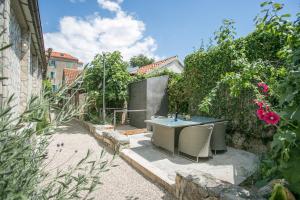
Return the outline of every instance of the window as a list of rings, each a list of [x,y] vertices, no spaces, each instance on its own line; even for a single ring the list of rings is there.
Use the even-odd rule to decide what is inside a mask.
[[[49,60],[49,66],[51,66],[56,67],[56,63],[55,60]]]
[[[69,62],[67,63],[66,64],[67,68],[72,68],[74,64],[74,63]]]
[[[50,78],[53,79],[55,78],[55,72],[50,72]]]
[[[52,85],[52,90],[54,93],[57,89],[56,85]]]

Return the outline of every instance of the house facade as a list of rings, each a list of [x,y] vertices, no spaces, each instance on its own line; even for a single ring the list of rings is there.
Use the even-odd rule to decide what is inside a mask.
[[[73,84],[73,86],[75,86],[77,82],[78,85],[78,78],[81,79],[81,77],[80,75],[82,74],[83,70],[79,69],[75,69],[65,68],[63,71],[63,84],[69,85],[69,86]],[[75,94],[70,95],[70,103],[71,103],[77,107],[83,105],[85,100],[85,95],[84,90],[81,89],[74,93]],[[72,86],[70,90],[74,89]],[[77,79],[77,81],[74,85],[74,83]]]
[[[148,65],[142,66],[137,68],[133,68],[129,69],[129,73],[132,75],[138,74],[142,75],[156,73],[163,72],[161,71],[167,70],[171,72],[178,73],[182,73],[184,69],[184,66],[180,61],[177,56],[172,56],[174,57],[170,57],[163,60],[158,61]]]
[[[15,106],[13,111],[17,114],[23,111],[26,107],[29,98],[33,95],[38,95],[42,88],[42,75],[46,68],[46,61],[40,17],[38,2],[37,0],[0,0],[0,46],[2,47],[10,44],[11,46],[0,52],[0,76],[6,79],[1,80],[0,89],[0,98],[1,104],[14,93],[14,99],[12,103]]]
[[[51,82],[53,91],[57,90],[63,83],[63,77],[64,69],[74,69],[76,70],[82,68],[83,64],[83,63],[79,61],[79,59],[69,54],[60,52],[51,52],[50,57],[48,63],[47,72],[47,76],[48,78]]]

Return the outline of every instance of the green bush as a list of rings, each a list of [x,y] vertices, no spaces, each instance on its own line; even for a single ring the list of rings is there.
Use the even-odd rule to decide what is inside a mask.
[[[269,6],[269,12],[264,13],[263,17],[259,21],[258,25],[259,29],[265,32],[275,34],[284,43],[284,47],[279,50],[276,54],[284,61],[283,64],[287,69],[287,74],[283,80],[279,81],[275,88],[276,93],[278,97],[278,104],[274,107],[281,114],[281,121],[273,138],[271,151],[267,160],[272,160],[274,164],[268,168],[267,172],[271,178],[274,177],[285,178],[289,183],[289,189],[300,197],[300,156],[299,158],[300,150],[300,52],[300,13],[298,13],[295,21],[289,21],[290,14],[279,15],[278,12],[282,9],[282,5],[266,1],[265,6]]]
[[[283,46],[277,35],[257,30],[243,38],[234,40],[232,35],[228,40],[219,32],[223,38],[218,40],[218,45],[211,47],[207,50],[201,49],[189,55],[185,59],[185,70],[183,75],[186,88],[185,95],[189,96],[188,103],[190,113],[195,114],[207,115],[219,118],[224,118],[230,121],[230,128],[233,133],[237,131],[248,136],[260,138],[265,136],[261,134],[264,128],[261,123],[257,120],[254,111],[255,107],[252,100],[256,98],[256,93],[253,85],[261,81],[264,81],[271,85],[282,78],[285,74],[285,70],[281,66],[282,61],[276,54]],[[219,30],[227,32],[233,31],[226,24]],[[216,39],[221,37],[217,35]]]
[[[184,74],[186,85],[186,91],[189,97],[189,111],[193,112],[223,118],[230,120],[231,131],[236,131],[251,136],[264,138],[264,133],[273,136],[269,154],[265,157],[262,163],[261,174],[261,179],[284,178],[290,183],[289,188],[296,194],[300,195],[299,157],[300,147],[300,68],[300,13],[294,22],[289,20],[290,14],[278,14],[284,5],[271,2],[263,2],[262,7],[269,6],[262,11],[262,17],[256,18],[256,31],[245,37],[235,40],[231,33],[232,24],[227,21],[217,34],[217,46],[205,50],[201,49],[186,57],[185,62],[186,68]],[[276,126],[267,125],[259,121],[255,115],[256,108],[253,103],[254,99],[264,100],[271,110],[278,112],[281,118],[280,123]],[[257,88],[258,82],[266,82],[269,87],[269,95],[262,95]],[[199,105],[199,110],[195,109]]]
[[[129,83],[131,82],[132,78],[127,70],[128,65],[123,59],[120,52],[116,51],[111,53],[101,54],[96,55],[94,59],[90,64],[85,73],[83,79],[83,83],[84,87],[87,92],[88,98],[90,103],[88,106],[86,119],[94,120],[100,111],[100,108],[102,108],[103,100],[103,87],[103,83],[104,61],[105,63],[105,81],[106,87],[105,96],[106,108],[123,108],[127,100],[128,96],[128,92],[127,88]]]

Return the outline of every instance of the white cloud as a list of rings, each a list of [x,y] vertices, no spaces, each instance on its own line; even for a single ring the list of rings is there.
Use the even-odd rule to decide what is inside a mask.
[[[133,56],[141,53],[151,57],[157,57],[154,53],[157,47],[156,41],[150,36],[144,36],[145,28],[145,24],[141,21],[136,19],[122,10],[120,5],[123,0],[98,0],[99,5],[103,8],[111,11],[115,13],[115,16],[111,18],[106,17],[102,17],[97,14],[83,18],[80,18],[72,16],[65,16],[60,21],[59,32],[44,33],[45,44],[47,48],[51,47],[56,51],[60,51],[72,54],[85,62],[91,61],[96,54],[104,51],[109,52],[117,50],[121,51],[124,59],[128,60]]]
[[[98,4],[103,8],[111,11],[117,12],[121,12],[121,9],[120,4],[124,1],[122,0],[97,0]]]

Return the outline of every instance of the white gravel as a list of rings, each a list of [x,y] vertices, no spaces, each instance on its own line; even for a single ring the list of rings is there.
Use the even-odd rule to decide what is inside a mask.
[[[102,174],[102,179],[103,185],[100,186],[100,189],[94,192],[95,199],[112,200],[160,200],[158,199],[170,200],[174,199],[170,194],[158,186],[146,179],[123,160],[117,156],[113,163],[119,166],[109,169],[111,170]],[[60,128],[57,133],[53,137],[48,149],[48,161],[50,161],[46,169],[51,171],[57,168],[66,168],[70,165],[77,163],[80,159],[84,157],[88,149],[93,150],[93,156],[99,155],[104,146],[96,141],[85,129],[74,121],[69,124]],[[111,159],[112,153],[107,151],[106,157]]]

